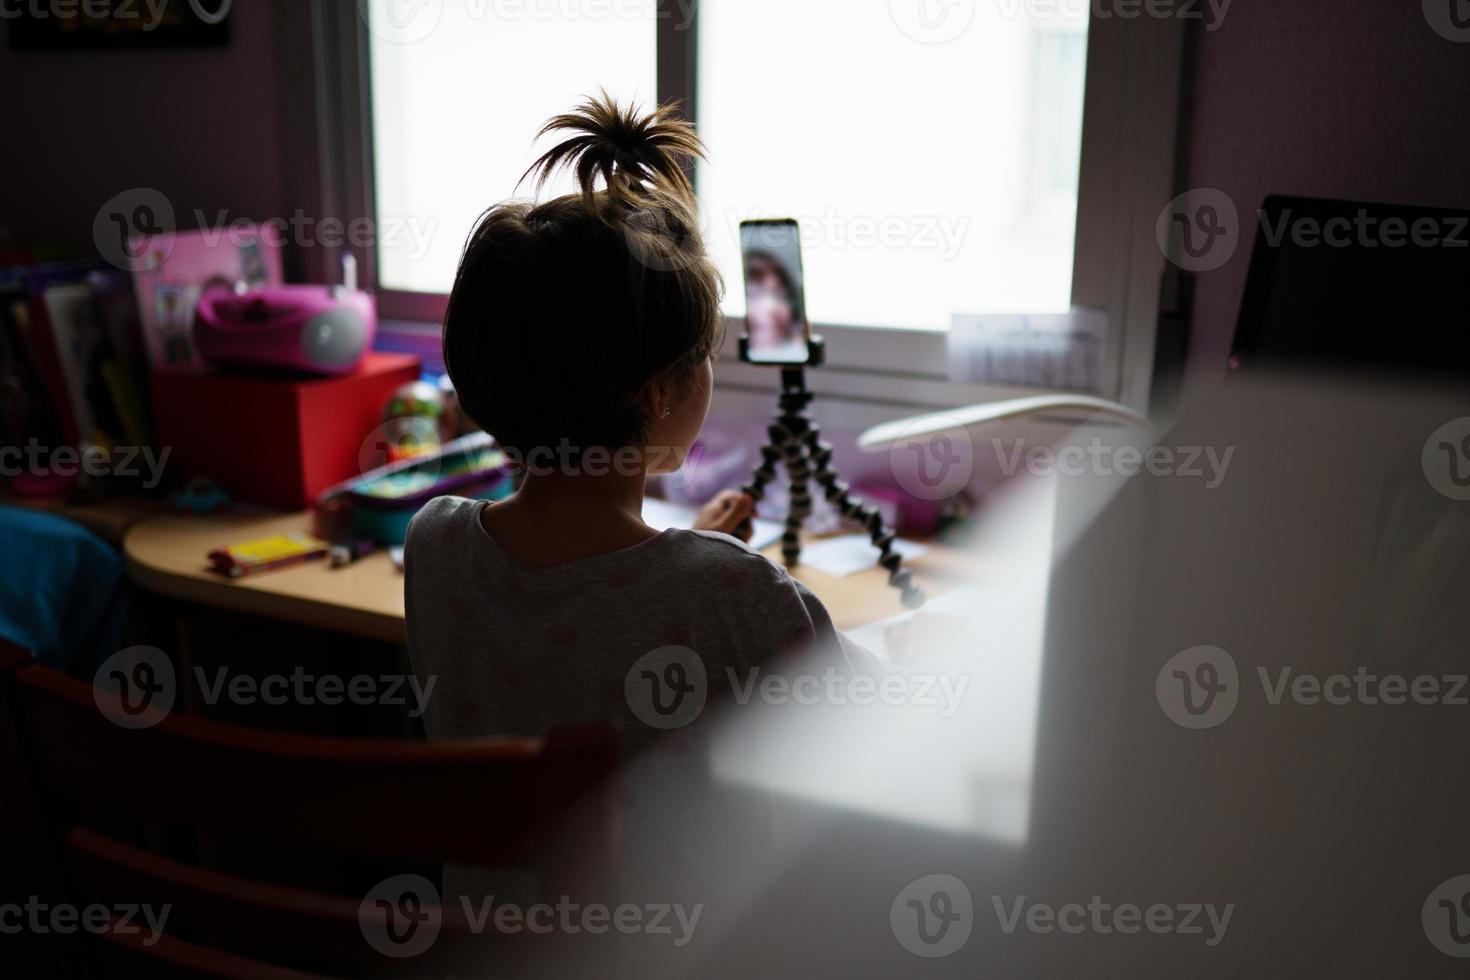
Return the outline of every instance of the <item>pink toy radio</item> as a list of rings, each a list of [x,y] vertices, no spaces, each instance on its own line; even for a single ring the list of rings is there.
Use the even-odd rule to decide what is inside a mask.
[[[349,273],[347,286],[286,285],[241,292],[218,289],[201,296],[196,311],[195,342],[203,358],[219,364],[286,369],[316,374],[337,375],[353,372],[372,343],[376,332],[376,308],[372,294],[352,288],[353,277]]]

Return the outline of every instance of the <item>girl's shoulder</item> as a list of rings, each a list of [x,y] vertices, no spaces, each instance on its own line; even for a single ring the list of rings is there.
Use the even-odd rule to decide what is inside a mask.
[[[714,574],[726,589],[742,588],[751,589],[776,588],[784,591],[795,590],[796,583],[782,566],[774,562],[739,539],[719,532],[699,530],[673,530],[662,535],[667,548],[677,556],[676,560],[688,566],[690,571]]]
[[[478,513],[485,502],[454,496],[441,496],[432,499],[422,506],[410,521],[405,544],[410,547],[415,541],[453,533],[462,533],[465,524],[478,523]]]
[[[487,501],[450,495],[434,497],[422,506],[416,516],[432,522],[473,519],[477,518],[479,511]]]

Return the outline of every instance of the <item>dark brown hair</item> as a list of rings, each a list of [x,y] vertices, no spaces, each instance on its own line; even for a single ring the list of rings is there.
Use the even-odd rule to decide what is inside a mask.
[[[559,166],[574,171],[580,191],[542,203],[506,202],[489,209],[479,220],[466,245],[449,300],[442,334],[446,365],[465,413],[506,447],[523,455],[537,447],[616,448],[646,444],[649,421],[637,395],[654,379],[685,385],[722,342],[721,281],[699,235],[693,190],[685,169],[704,149],[692,128],[667,105],[647,114],[617,105],[604,93],[549,121],[539,134],[568,133],[526,171],[538,191]]]

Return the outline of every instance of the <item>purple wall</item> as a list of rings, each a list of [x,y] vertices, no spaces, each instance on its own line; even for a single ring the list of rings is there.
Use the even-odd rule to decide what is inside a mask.
[[[0,186],[0,224],[19,235],[73,238],[90,251],[93,220],[100,206],[115,193],[137,186],[155,187],[170,197],[180,228],[194,226],[193,209],[204,209],[212,218],[219,209],[229,209],[231,217],[265,218],[283,213],[285,205],[271,5],[255,2],[234,4],[228,48],[13,53],[0,41],[0,92],[5,93],[3,182]]]
[[[1191,362],[1201,373],[1224,369],[1247,273],[1255,210],[1269,192],[1470,209],[1470,45],[1449,42],[1429,27],[1419,0],[1236,0],[1219,30],[1197,34],[1197,67],[1185,187],[1218,187],[1234,199],[1247,226],[1240,250],[1224,267],[1198,276]]]

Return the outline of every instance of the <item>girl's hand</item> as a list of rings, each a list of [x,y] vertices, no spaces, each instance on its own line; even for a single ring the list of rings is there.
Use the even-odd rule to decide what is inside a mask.
[[[749,495],[733,490],[725,490],[718,494],[701,508],[693,524],[693,529],[720,532],[748,541],[751,533],[751,528],[747,521],[754,513],[754,500]]]

